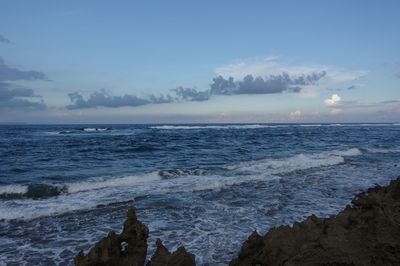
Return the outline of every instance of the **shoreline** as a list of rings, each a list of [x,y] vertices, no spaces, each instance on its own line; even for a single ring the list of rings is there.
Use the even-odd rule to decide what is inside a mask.
[[[318,218],[313,214],[303,221],[294,223],[293,226],[282,226],[270,229],[264,236],[260,236],[257,232],[253,232],[243,244],[237,257],[228,264],[232,266],[251,265],[382,265],[396,265],[400,258],[400,176],[384,187],[377,186],[355,196],[350,205],[336,215],[328,218]],[[119,235],[112,231],[95,245],[86,256],[82,251],[75,257],[75,265],[161,265],[195,265],[195,256],[180,246],[173,254],[163,246],[161,240],[157,239],[157,248],[150,260],[146,263],[148,230],[146,226],[137,220],[134,210],[130,209],[124,225],[124,230]]]

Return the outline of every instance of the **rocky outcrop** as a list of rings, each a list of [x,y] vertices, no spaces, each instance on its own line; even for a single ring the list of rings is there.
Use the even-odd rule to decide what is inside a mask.
[[[381,266],[400,265],[400,177],[385,187],[375,187],[355,197],[351,206],[347,206],[342,212],[332,218],[318,218],[313,215],[309,217],[304,221],[291,226],[283,226],[271,229],[264,237],[254,231],[243,245],[238,257],[230,262],[230,266],[258,265],[264,266],[356,266],[377,265]],[[79,266],[102,265],[141,266],[146,263],[148,230],[146,226],[137,220],[134,210],[130,209],[121,234],[110,232],[108,236],[99,241],[86,255],[81,251],[75,259],[75,264]],[[195,258],[193,254],[189,253],[181,246],[171,254],[158,238],[156,242],[157,248],[147,266],[190,266],[195,265]]]
[[[184,247],[179,247],[175,252],[171,253],[166,248],[162,243],[160,239],[157,239],[156,244],[157,248],[154,254],[151,259],[152,260],[148,262],[147,266],[190,266],[195,265],[195,256],[192,254],[187,252]]]
[[[134,209],[129,209],[128,212],[127,219],[124,224],[122,234],[117,234],[112,231],[108,234],[108,236],[99,241],[86,255],[82,251],[75,257],[75,265],[80,266],[141,266],[145,265],[145,262],[147,254],[147,248],[148,228],[137,219]],[[157,240],[157,249],[151,260],[147,265],[157,266],[162,265],[190,266],[195,264],[195,258],[193,254],[189,253],[182,247],[171,254],[162,244],[161,240]]]
[[[75,259],[75,265],[79,266],[100,265],[140,266],[144,265],[147,253],[147,248],[148,228],[138,220],[133,209],[129,209],[128,212],[127,219],[124,224],[123,231],[119,235],[112,231],[106,237],[101,240],[90,250],[86,256],[84,254],[82,250]]]
[[[376,187],[358,195],[352,202],[352,206],[347,206],[344,210],[334,217],[324,219],[311,216],[301,223],[295,223],[292,227],[286,226],[271,229],[265,236],[261,236],[254,232],[243,245],[237,259],[230,262],[230,266],[253,265],[263,265],[268,266],[283,265],[287,266],[312,265],[338,266],[357,265],[400,265],[400,177],[387,187]]]

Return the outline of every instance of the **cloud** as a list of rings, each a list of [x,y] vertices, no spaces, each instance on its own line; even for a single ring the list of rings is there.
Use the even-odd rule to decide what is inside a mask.
[[[247,75],[243,80],[235,81],[232,77],[225,79],[221,76],[216,77],[210,85],[210,89],[204,90],[198,90],[194,88],[188,88],[180,87],[170,90],[169,94],[157,96],[155,95],[150,95],[147,97],[139,97],[134,95],[126,94],[122,96],[113,96],[107,93],[106,90],[95,91],[86,99],[78,92],[71,93],[68,95],[72,103],[66,107],[69,109],[78,109],[100,107],[110,107],[115,108],[127,106],[135,107],[150,104],[159,104],[177,102],[206,101],[210,99],[213,95],[229,95],[252,94],[267,94],[288,92],[297,93],[301,91],[303,85],[313,84],[323,77],[326,73],[322,72],[296,77],[291,77],[286,73],[266,78],[259,77],[255,78],[251,75]]]
[[[34,92],[32,89],[24,88],[22,87],[10,88],[11,84],[3,82],[0,82],[0,100],[9,100],[15,97],[35,97]]]
[[[79,109],[101,107],[107,107],[116,108],[129,106],[134,107],[152,104],[160,104],[176,102],[201,101],[207,101],[210,97],[210,90],[198,91],[193,88],[187,88],[179,87],[171,90],[171,94],[161,95],[157,96],[152,94],[146,97],[139,97],[135,95],[126,94],[122,96],[112,96],[104,89],[94,92],[86,99],[78,92],[68,94],[68,95],[72,103],[66,107],[69,109]]]
[[[122,96],[111,96],[103,90],[92,93],[88,98],[84,98],[84,96],[77,92],[69,94],[72,104],[66,107],[72,109],[100,107],[107,107],[140,106],[150,104],[157,104],[177,102],[204,101],[210,100],[214,95],[238,95],[292,93],[297,93],[305,96],[309,95],[313,96],[319,87],[328,85],[335,81],[346,81],[355,79],[362,75],[362,71],[346,72],[333,69],[326,67],[308,67],[304,66],[290,67],[284,66],[278,62],[276,57],[271,57],[253,62],[241,62],[222,67],[215,71],[220,74],[214,78],[208,89],[203,90],[187,87],[178,87],[171,90],[168,94],[158,96],[154,95],[150,95],[146,97],[139,97],[135,95],[126,94]],[[329,104],[333,100],[329,99],[325,102]]]
[[[273,75],[278,75],[282,73],[287,73],[291,76],[298,76],[307,75],[313,73],[317,73],[326,72],[326,78],[332,81],[339,82],[347,81],[356,79],[368,73],[364,70],[344,70],[322,65],[286,65],[281,62],[278,57],[274,56],[270,57],[240,60],[231,64],[219,67],[215,70],[216,74],[225,77],[233,77],[237,79],[243,79],[246,75],[251,74],[254,76],[267,77]]]
[[[34,80],[48,80],[45,74],[41,72],[35,71],[26,71],[20,70],[16,68],[10,67],[4,63],[4,62],[0,57],[0,108],[5,108],[27,110],[39,110],[47,108],[42,100],[36,100],[41,96],[36,95],[33,89],[23,87],[10,83],[10,82],[23,80],[27,81]],[[36,98],[33,102],[32,98]]]
[[[32,80],[48,80],[46,76],[43,72],[35,71],[28,71],[20,70],[16,68],[6,65],[2,58],[0,58],[0,81],[5,81]]]
[[[20,87],[4,82],[0,82],[0,109],[3,108],[19,109],[28,111],[29,110],[41,110],[46,108],[46,106],[42,100],[36,101],[32,101],[25,98],[40,98],[40,96],[36,95],[33,90],[28,88]]]
[[[297,111],[292,112],[291,111],[289,115],[290,119],[295,120],[300,119],[302,115],[302,112],[299,110],[295,110]]]
[[[30,101],[26,99],[12,99],[8,101],[0,101],[0,109],[2,108],[13,109],[17,109],[25,111],[45,110],[47,107],[43,100],[36,102]]]
[[[309,75],[302,75],[295,77],[291,77],[288,73],[284,72],[278,75],[272,75],[264,78],[260,77],[254,78],[252,74],[247,75],[241,80],[236,82],[232,76],[226,79],[221,76],[214,78],[211,87],[211,94],[218,95],[252,94],[268,94],[288,92],[292,92],[296,93],[302,91],[302,86],[314,84],[327,74],[323,71],[319,73],[312,73]]]
[[[234,63],[219,67],[215,70],[216,74],[225,78],[232,77],[239,80],[250,74],[255,77],[267,78],[273,76],[278,76],[286,73],[290,78],[312,76],[316,74],[324,73],[323,77],[321,77],[313,84],[303,85],[299,95],[305,97],[316,97],[321,89],[327,88],[333,85],[356,80],[368,73],[368,71],[362,70],[345,70],[323,65],[289,65],[281,62],[278,57],[269,57],[265,58],[261,58],[242,60],[234,62]]]
[[[72,104],[67,106],[68,109],[77,109],[98,107],[102,106],[103,107],[110,107],[115,108],[125,106],[133,106],[133,107],[145,105],[151,103],[151,101],[146,99],[140,98],[134,95],[126,94],[122,96],[112,96],[108,94],[105,90],[100,90],[90,94],[89,98],[85,100],[81,94],[77,92],[71,93],[69,95]]]
[[[1,42],[4,43],[10,43],[10,40],[9,40],[2,35],[0,33],[0,44]]]
[[[350,85],[352,86],[347,87],[347,90],[353,90],[358,88],[354,85]]]
[[[179,99],[185,101],[204,101],[209,100],[209,99],[211,95],[211,91],[210,90],[200,91],[195,90],[197,89],[191,88],[187,88],[179,87],[175,89],[170,90],[175,93],[178,98]],[[170,98],[174,99],[173,97]]]
[[[341,101],[336,105],[334,106],[343,109],[363,108],[368,108],[381,107],[393,105],[400,105],[400,100],[392,100],[376,102],[364,102],[356,100],[351,100],[353,101]]]
[[[333,106],[338,104],[341,100],[341,97],[337,94],[333,94],[331,97],[331,98],[324,100],[325,105],[329,106]]]

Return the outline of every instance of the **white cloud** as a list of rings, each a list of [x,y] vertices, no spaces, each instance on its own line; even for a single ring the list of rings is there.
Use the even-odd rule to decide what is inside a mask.
[[[325,105],[329,106],[333,106],[338,104],[341,100],[341,98],[338,94],[334,94],[330,97],[332,98],[326,99],[324,101]]]
[[[299,110],[295,110],[297,111],[292,112],[291,111],[289,115],[290,119],[295,120],[300,119],[302,115],[302,112]]]

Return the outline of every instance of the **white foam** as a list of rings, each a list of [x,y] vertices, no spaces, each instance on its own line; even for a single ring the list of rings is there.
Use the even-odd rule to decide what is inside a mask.
[[[357,148],[353,148],[346,150],[342,151],[338,150],[334,150],[330,152],[326,153],[340,156],[357,156],[362,154],[362,152]]]
[[[0,186],[0,195],[3,194],[23,194],[27,192],[28,188],[27,186],[21,185],[2,185],[4,186]]]
[[[279,178],[278,174],[317,167],[337,165],[344,162],[343,156],[354,156],[362,154],[357,148],[341,151],[336,150],[312,154],[300,154],[286,158],[278,159],[265,159],[240,163],[234,166],[227,166],[226,175],[187,175],[169,179],[162,179],[157,172],[153,172],[141,175],[104,179],[93,179],[88,181],[65,184],[68,189],[68,193],[57,196],[39,200],[23,199],[0,201],[0,219],[10,220],[15,219],[31,219],[43,216],[55,215],[78,210],[93,208],[100,204],[106,204],[130,200],[138,196],[160,194],[212,190],[217,191],[230,186],[248,182],[272,180]],[[17,186],[13,187],[10,186],[7,191],[17,191],[22,192],[26,191],[26,187]]]
[[[154,181],[161,180],[161,178],[158,174],[158,172],[153,172],[140,176],[126,176],[117,178],[103,179],[92,179],[88,181],[80,182],[70,183],[66,185],[69,193],[74,193],[105,188],[111,188],[125,186],[130,186],[140,184],[144,182],[150,182]]]
[[[122,201],[133,200],[136,196],[158,194],[187,192],[209,190],[213,190],[217,191],[223,188],[249,181],[271,179],[279,177],[254,176],[250,175],[246,176],[219,176],[212,175],[208,176],[187,176],[179,178],[163,180],[149,180],[141,182],[135,182],[119,186],[114,186],[112,182],[120,182],[115,180],[110,180],[111,187],[100,187],[95,185],[90,188],[77,192],[39,200],[23,199],[4,201],[0,201],[0,219],[8,220],[17,219],[28,220],[44,216],[56,215],[73,211],[93,208],[100,204],[107,204]]]
[[[304,127],[320,127],[324,125],[320,124],[300,124],[297,126]]]
[[[387,149],[383,148],[366,148],[369,152],[374,153],[398,153],[400,152],[400,148],[396,147],[398,148],[385,148]]]
[[[336,165],[344,162],[343,156],[356,156],[361,154],[360,150],[356,148],[352,148],[344,151],[336,150],[331,151],[312,154],[299,154],[291,157],[279,159],[265,159],[253,161],[245,162],[239,164],[234,166],[229,166],[228,169],[234,170],[240,172],[259,173],[263,173],[267,172],[271,174],[288,173],[297,170],[302,170],[319,167]]]
[[[109,130],[106,128],[83,128],[83,131],[88,132],[99,132]]]
[[[169,125],[155,126],[149,127],[153,129],[172,130],[182,130],[203,129],[248,129],[269,128],[282,127],[286,127],[289,125],[273,125],[253,124],[247,124],[245,125],[215,125],[197,126],[191,125],[193,126],[181,126]]]

